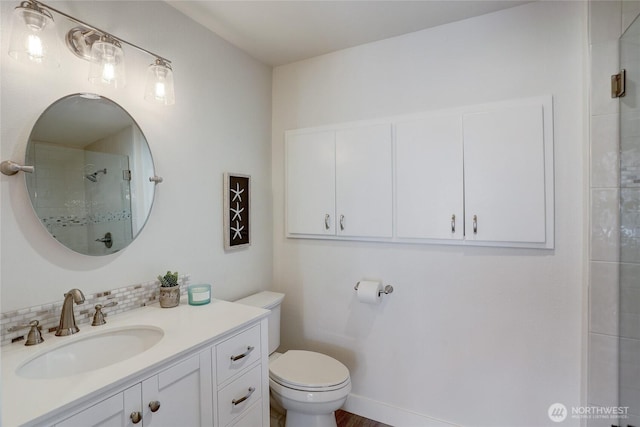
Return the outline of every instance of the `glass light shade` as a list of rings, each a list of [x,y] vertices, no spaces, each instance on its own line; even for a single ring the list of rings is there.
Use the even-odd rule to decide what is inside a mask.
[[[172,105],[175,103],[175,99],[173,79],[173,75],[171,67],[167,62],[158,59],[155,64],[151,64],[148,68],[147,73],[147,77],[145,91],[145,99],[150,102],[165,105]]]
[[[39,64],[50,67],[58,67],[60,63],[57,36],[53,19],[48,11],[36,9],[26,6],[20,6],[15,8],[12,16],[10,41],[9,46],[9,55],[19,61]]]
[[[93,83],[118,88],[124,87],[126,83],[124,57],[124,53],[119,43],[115,40],[103,36],[101,39],[94,42],[91,49],[91,61],[89,76],[89,81]]]

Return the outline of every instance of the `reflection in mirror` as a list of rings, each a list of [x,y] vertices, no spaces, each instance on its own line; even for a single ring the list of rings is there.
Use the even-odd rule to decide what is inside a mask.
[[[31,133],[26,150],[26,164],[35,166],[35,173],[25,175],[29,195],[35,212],[49,233],[62,244],[77,252],[88,255],[104,255],[114,253],[129,245],[141,231],[150,213],[156,185],[148,180],[155,175],[152,157],[148,144],[140,128],[127,112],[111,100],[93,94],[77,94],[65,97],[55,102],[40,116]]]

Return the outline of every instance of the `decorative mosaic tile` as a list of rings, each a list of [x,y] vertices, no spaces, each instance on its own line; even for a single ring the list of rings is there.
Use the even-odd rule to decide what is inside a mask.
[[[55,226],[60,226],[64,227],[71,226],[85,226],[88,224],[96,224],[113,222],[131,219],[131,212],[123,209],[122,211],[92,214],[87,217],[80,217],[76,215],[52,216],[41,218],[41,220],[48,229]]]
[[[92,294],[85,294],[85,303],[73,306],[77,325],[90,324],[95,311],[94,306],[98,304],[105,305],[115,301],[116,305],[112,307],[106,307],[102,310],[106,317],[142,307],[157,302],[160,284],[158,280],[156,280],[116,289],[103,291]],[[33,320],[39,320],[42,332],[56,332],[64,300],[58,302],[23,308],[9,312],[0,313],[0,346],[26,339],[29,328],[20,328],[21,325],[26,325]],[[180,275],[179,280],[181,291],[181,295],[186,298],[187,288],[190,279],[190,275]]]

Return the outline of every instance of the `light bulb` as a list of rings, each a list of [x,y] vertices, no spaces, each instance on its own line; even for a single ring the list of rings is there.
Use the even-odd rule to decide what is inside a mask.
[[[166,97],[166,87],[164,82],[156,82],[155,87],[155,95],[156,99],[162,99]]]
[[[42,61],[44,54],[43,44],[41,39],[38,35],[30,34],[27,39],[27,53],[30,59],[37,62]]]
[[[112,81],[115,77],[115,68],[113,64],[111,63],[105,63],[103,67],[102,74],[102,80],[108,83]]]

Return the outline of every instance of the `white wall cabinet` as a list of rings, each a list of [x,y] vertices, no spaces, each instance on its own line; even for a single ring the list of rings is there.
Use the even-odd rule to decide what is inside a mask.
[[[288,135],[286,143],[287,209],[287,216],[288,232],[292,234],[305,235],[335,235],[335,130],[325,131],[297,133]]]
[[[395,167],[396,185],[396,229],[398,238],[462,240],[464,236],[463,153],[462,118],[459,113],[449,115],[432,115],[396,123],[395,127],[396,159]]]
[[[554,241],[553,156],[553,113],[551,96],[540,97],[385,119],[372,123],[287,132],[286,140],[287,163],[287,228],[289,237],[345,238],[423,243],[443,243],[498,246],[553,248]]]
[[[267,347],[261,343],[267,338],[260,328],[266,328],[266,320],[260,324],[252,326],[223,341],[182,359],[152,375],[106,398],[98,398],[91,406],[82,408],[72,416],[53,424],[57,427],[126,427],[224,426],[232,424],[258,426],[269,424],[268,409],[268,367],[262,362],[267,360]]]
[[[291,132],[287,134],[286,143],[287,229],[289,235],[362,237],[367,238],[391,238],[393,228],[392,193],[392,138],[390,122],[330,130]]]
[[[464,115],[464,164],[465,182],[466,238],[478,241],[526,243],[546,243],[545,159],[543,105],[539,104],[508,105],[501,108]]]

